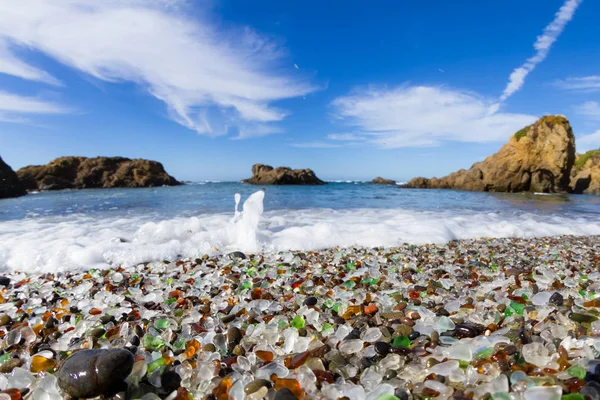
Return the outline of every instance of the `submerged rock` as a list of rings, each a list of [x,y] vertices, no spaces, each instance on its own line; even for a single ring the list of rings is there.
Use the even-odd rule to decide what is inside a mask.
[[[82,350],[75,353],[65,360],[57,374],[59,387],[69,395],[79,398],[90,398],[102,395],[111,395],[123,388],[125,378],[131,373],[133,366],[133,356],[129,351],[120,349],[113,349],[109,350]]]
[[[261,164],[255,164],[252,168],[252,177],[243,181],[245,183],[260,185],[322,185],[327,183],[319,179],[311,169],[297,169],[293,170],[288,167],[282,167],[274,168],[270,166]]]
[[[522,129],[513,135],[508,142],[498,152],[481,162],[476,163],[468,170],[463,169],[441,178],[414,178],[404,187],[411,188],[429,188],[500,192],[532,192],[555,193],[570,192],[570,175],[575,159],[575,139],[569,122],[564,116],[545,116],[533,124]]]

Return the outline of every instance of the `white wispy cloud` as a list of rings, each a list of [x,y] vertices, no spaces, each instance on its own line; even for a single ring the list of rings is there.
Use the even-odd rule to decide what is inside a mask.
[[[282,120],[289,113],[272,105],[276,101],[305,95],[317,89],[314,85],[286,74],[285,52],[274,42],[249,29],[224,30],[208,15],[190,18],[185,0],[58,0],[21,0],[17,1],[0,1],[0,40],[4,61],[0,65],[0,71],[25,78],[50,83],[56,83],[50,75],[25,63],[13,50],[20,47],[41,52],[65,65],[104,81],[113,82],[130,81],[145,87],[152,95],[166,103],[169,116],[177,122],[197,132],[214,135],[226,132],[231,126],[256,128],[257,124],[267,125]]]
[[[335,134],[331,134],[327,135],[327,139],[331,140],[342,141],[350,141],[348,142],[357,141],[364,141],[366,137],[353,133],[339,133]]]
[[[576,107],[575,108],[576,113],[579,115],[589,118],[589,119],[600,120],[600,103],[593,101],[588,101]]]
[[[41,98],[22,96],[0,90],[0,121],[7,122],[27,122],[28,120],[26,116],[33,114],[62,114],[71,112],[72,110],[54,102],[41,99]]]
[[[304,142],[294,143],[290,144],[291,147],[304,148],[338,148],[343,146],[341,144],[322,141],[313,141],[309,142]]]
[[[522,65],[514,70],[509,77],[509,81],[502,94],[499,100],[504,101],[522,87],[528,74],[535,69],[535,67],[547,57],[551,47],[563,31],[568,22],[572,19],[576,10],[583,0],[567,0],[555,15],[554,20],[544,28],[542,35],[538,36],[534,46],[536,53]]]
[[[591,150],[600,149],[600,129],[594,133],[579,137],[578,137],[576,141],[577,151],[581,153]]]
[[[442,141],[482,142],[502,141],[518,130],[536,120],[536,116],[531,115],[490,111],[491,101],[472,92],[433,86],[409,86],[405,85],[394,88],[375,88],[359,89],[346,96],[335,99],[332,104],[334,118],[354,128],[353,135],[364,139],[376,145],[388,148],[430,146],[438,145]]]
[[[270,135],[283,133],[284,129],[276,125],[267,125],[261,124],[251,125],[247,124],[242,127],[238,129],[238,134],[231,139],[238,140],[242,139],[262,137]]]
[[[554,84],[556,86],[563,89],[576,91],[587,92],[591,92],[600,91],[600,75],[595,76],[577,77],[556,81]]]
[[[40,69],[26,63],[14,56],[9,49],[7,44],[0,39],[0,73],[15,76],[23,79],[37,81],[57,86],[61,85],[60,81],[46,72]]]

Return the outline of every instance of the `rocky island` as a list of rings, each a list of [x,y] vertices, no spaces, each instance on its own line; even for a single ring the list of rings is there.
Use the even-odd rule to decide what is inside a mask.
[[[516,132],[499,151],[481,162],[476,163],[468,170],[463,169],[441,178],[415,178],[403,187],[410,188],[424,188],[453,189],[475,191],[512,192],[569,193],[600,193],[600,152],[590,152],[580,156],[576,163],[575,140],[570,123],[564,116],[544,116],[535,123]]]
[[[395,185],[397,181],[393,180],[387,179],[381,177],[377,177],[371,181],[367,182],[369,184],[378,184],[391,185]]]
[[[174,186],[180,184],[176,179],[166,173],[162,164],[155,161],[140,159],[132,159],[121,157],[97,157],[93,158],[79,157],[61,157],[41,166],[28,166],[18,170],[17,175],[29,191],[40,190],[82,189],[93,188],[133,188],[167,186]]]
[[[319,179],[311,169],[292,169],[288,167],[280,167],[274,168],[271,166],[260,164],[255,164],[252,168],[252,177],[241,182],[258,185],[323,185],[327,183]]]

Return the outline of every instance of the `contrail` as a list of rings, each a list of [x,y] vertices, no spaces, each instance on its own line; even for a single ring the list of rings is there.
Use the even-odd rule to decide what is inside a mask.
[[[537,37],[534,47],[536,51],[535,55],[528,59],[525,63],[514,70],[509,77],[509,81],[500,98],[501,102],[505,100],[517,91],[523,86],[526,76],[541,62],[546,58],[551,47],[560,35],[569,21],[572,19],[576,10],[583,0],[567,0],[555,15],[554,20],[548,25],[545,28],[542,35]]]

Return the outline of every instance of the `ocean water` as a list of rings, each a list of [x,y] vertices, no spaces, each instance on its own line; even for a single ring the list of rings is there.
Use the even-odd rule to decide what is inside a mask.
[[[392,246],[404,243],[443,243],[456,239],[487,237],[529,237],[566,234],[585,235],[600,235],[600,197],[588,196],[477,193],[445,190],[410,190],[392,186],[363,184],[359,182],[336,182],[323,186],[283,186],[262,188],[243,184],[202,182],[183,186],[140,189],[86,190],[36,193],[21,198],[0,200],[0,269],[41,272],[104,267],[108,264],[128,264],[238,250],[249,252],[280,250],[301,250],[355,246]]]

